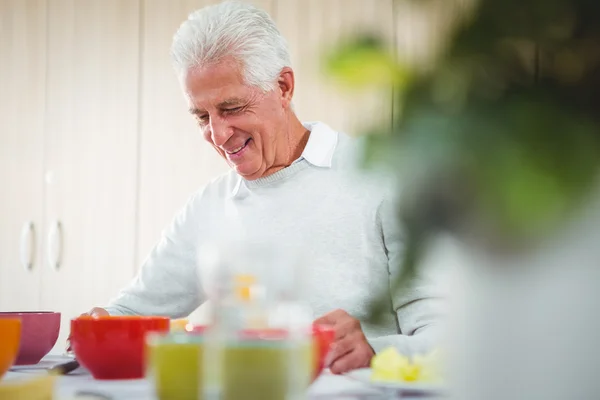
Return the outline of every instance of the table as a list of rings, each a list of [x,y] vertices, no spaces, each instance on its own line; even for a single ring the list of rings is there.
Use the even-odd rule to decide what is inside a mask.
[[[55,390],[55,400],[83,398],[82,394],[86,392],[103,394],[112,400],[156,400],[151,381],[147,379],[115,381],[102,381],[94,380],[90,374],[83,368],[79,368],[68,375],[59,377]],[[367,384],[355,380],[345,376],[334,375],[326,371],[309,387],[307,399],[312,400],[368,400],[402,398],[388,392],[384,392]],[[59,355],[48,355],[36,366],[15,367],[6,374],[3,380],[23,379],[33,375],[46,373],[46,369],[63,362],[70,361],[67,357]]]

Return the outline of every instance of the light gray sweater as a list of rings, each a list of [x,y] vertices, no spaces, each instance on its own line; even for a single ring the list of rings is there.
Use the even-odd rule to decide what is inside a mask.
[[[421,278],[408,290],[392,295],[389,286],[390,280],[398,273],[403,247],[401,230],[393,213],[390,187],[374,177],[355,171],[357,141],[320,123],[306,123],[311,133],[302,157],[290,166],[271,175],[254,181],[246,181],[232,171],[216,179],[194,194],[163,235],[144,263],[136,279],[106,307],[110,314],[164,315],[173,318],[186,317],[208,298],[200,283],[197,249],[212,238],[216,232],[228,228],[223,226],[228,207],[233,206],[252,232],[273,238],[273,245],[295,246],[303,255],[303,278],[307,288],[306,298],[315,317],[341,308],[360,320],[364,331],[373,348],[377,351],[392,345],[405,354],[428,351],[436,342],[440,319],[440,290],[434,282]],[[366,324],[369,300],[382,293],[390,298],[389,311],[382,325]]]

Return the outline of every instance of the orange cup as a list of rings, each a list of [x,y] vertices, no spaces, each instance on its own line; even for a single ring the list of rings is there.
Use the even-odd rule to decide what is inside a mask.
[[[12,366],[16,358],[19,349],[21,328],[21,320],[17,318],[0,318],[0,378],[5,374],[8,369]]]

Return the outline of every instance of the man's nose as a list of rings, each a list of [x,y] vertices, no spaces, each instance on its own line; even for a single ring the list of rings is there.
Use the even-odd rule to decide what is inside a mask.
[[[223,146],[232,135],[233,131],[227,122],[221,118],[211,118],[210,123],[211,134],[211,138],[215,146]]]

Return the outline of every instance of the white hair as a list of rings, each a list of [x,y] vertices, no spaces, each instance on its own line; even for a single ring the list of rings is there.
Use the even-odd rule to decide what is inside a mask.
[[[202,8],[190,14],[187,20],[183,22],[174,36],[171,53],[174,66],[180,77],[191,68],[217,63],[226,57],[230,56],[240,63],[244,75],[245,83],[259,88],[266,92],[274,89],[282,69],[291,65],[287,43],[268,13],[253,6],[236,1],[227,1],[218,4]]]

